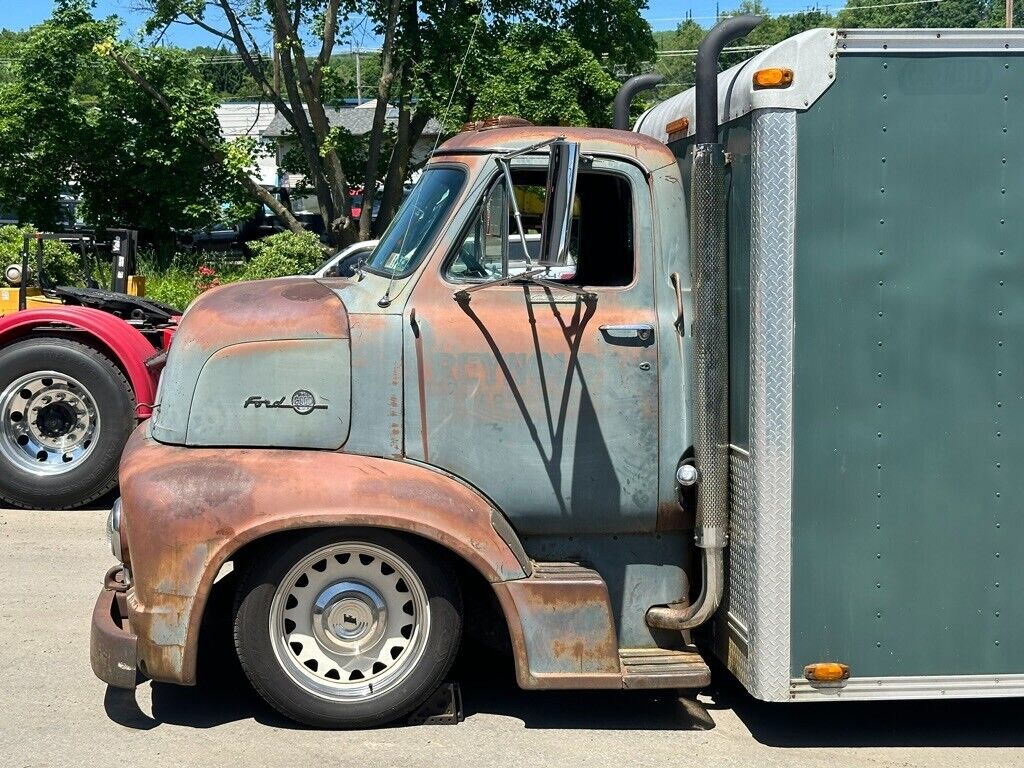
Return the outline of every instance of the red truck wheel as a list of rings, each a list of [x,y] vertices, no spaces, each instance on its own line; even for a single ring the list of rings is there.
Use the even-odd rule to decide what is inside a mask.
[[[85,504],[111,490],[117,482],[117,466],[124,445],[136,423],[134,392],[119,368],[108,357],[91,347],[62,337],[31,337],[0,349],[0,501],[28,508],[65,509]]]

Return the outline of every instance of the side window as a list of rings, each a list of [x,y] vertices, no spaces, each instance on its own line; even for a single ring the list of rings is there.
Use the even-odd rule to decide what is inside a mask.
[[[633,213],[631,185],[627,178],[617,174],[594,171],[581,171],[578,177],[574,203],[569,264],[549,270],[544,279],[581,286],[606,287],[625,286],[632,282],[634,270]],[[450,258],[445,271],[445,278],[458,282],[481,282],[524,272],[528,268],[524,248],[534,265],[539,260],[541,245],[541,225],[545,199],[546,170],[537,168],[512,168],[512,176],[516,202],[520,213],[523,233],[521,237],[504,183],[499,176],[483,201],[460,246]]]

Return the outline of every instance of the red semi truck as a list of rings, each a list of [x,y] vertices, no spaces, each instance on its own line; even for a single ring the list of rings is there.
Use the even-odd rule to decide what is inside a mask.
[[[21,263],[8,266],[0,293],[0,504],[34,508],[65,509],[88,503],[111,490],[117,482],[117,466],[124,444],[139,421],[149,417],[163,356],[180,314],[176,309],[132,294],[141,283],[133,278],[134,232],[122,231],[114,240],[111,290],[49,285],[42,267],[43,241],[67,236],[36,233],[27,237]],[[30,251],[36,252],[35,270],[30,269]],[[29,286],[34,272],[36,285]]]

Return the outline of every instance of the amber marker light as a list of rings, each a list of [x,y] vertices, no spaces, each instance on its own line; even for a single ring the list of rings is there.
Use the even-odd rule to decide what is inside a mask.
[[[689,124],[689,119],[686,117],[681,117],[670,122],[666,125],[665,129],[670,141],[675,138],[683,136],[688,132]]]
[[[785,68],[767,68],[756,71],[753,75],[753,83],[755,88],[784,88],[788,87],[792,84],[794,77],[793,69]]]
[[[850,675],[850,671],[848,665],[836,662],[821,662],[807,665],[804,669],[804,677],[808,680],[814,682],[837,682],[848,679]]]

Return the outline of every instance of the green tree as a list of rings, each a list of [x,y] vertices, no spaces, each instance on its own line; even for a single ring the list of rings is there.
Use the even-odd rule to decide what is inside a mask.
[[[0,200],[17,212],[21,221],[29,221],[41,228],[54,228],[60,218],[60,198],[64,184],[74,178],[81,152],[88,146],[91,134],[86,103],[80,92],[83,79],[94,76],[99,63],[92,54],[93,45],[117,32],[113,20],[94,21],[84,0],[59,0],[51,19],[31,29],[17,45],[9,79],[0,86]]]
[[[521,116],[537,124],[550,125],[607,125],[610,121],[610,105],[619,84],[600,64],[594,55],[580,44],[567,30],[551,34],[542,27],[525,23],[514,28],[508,39],[499,46],[489,68],[489,74],[479,91],[474,108],[474,117],[479,118],[504,114]]]
[[[917,28],[956,27],[969,28],[991,26],[993,14],[997,11],[999,23],[1003,17],[1003,3],[996,4],[986,0],[945,0],[903,5],[880,4],[872,0],[848,0],[846,6],[838,14],[837,21],[840,26],[849,27],[876,28],[880,27]]]
[[[123,225],[158,235],[167,235],[170,229],[190,229],[221,220],[228,211],[246,212],[242,201],[249,199],[225,157],[240,154],[235,160],[248,172],[252,145],[233,147],[223,144],[215,112],[216,96],[193,59],[178,49],[158,47],[142,50],[124,43],[117,54],[165,97],[170,113],[109,57],[102,62],[105,68],[104,86],[88,116],[84,137],[88,145],[81,148],[74,170],[80,184],[87,218],[99,226]]]
[[[646,0],[490,0],[485,11],[478,0],[387,0],[358,6],[351,0],[143,0],[151,15],[147,28],[155,35],[174,23],[188,23],[209,32],[212,41],[236,53],[262,97],[273,103],[291,127],[306,179],[316,195],[327,232],[337,245],[377,232],[388,223],[402,195],[402,187],[411,169],[411,152],[432,118],[444,120],[444,129],[453,130],[477,110],[477,94],[495,74],[488,70],[500,50],[528,53],[535,65],[524,72],[532,77],[564,79],[559,72],[539,66],[544,62],[568,65],[585,81],[575,92],[586,102],[582,109],[568,100],[567,82],[552,90],[568,113],[556,116],[559,123],[604,118],[605,110],[589,100],[610,101],[613,93],[595,69],[632,73],[653,55],[653,38],[641,14]],[[373,125],[360,152],[360,167],[354,176],[338,149],[351,143],[330,128],[325,107],[353,90],[354,60],[335,53],[336,44],[350,36],[354,25],[365,21],[382,43],[380,55],[369,58],[375,69],[363,74],[367,97],[376,97]],[[349,186],[364,184],[366,197],[360,222],[351,221],[348,203]],[[383,178],[381,213],[375,225],[371,223],[372,197]],[[387,112],[391,104],[398,108],[392,150],[389,146]],[[256,43],[269,28],[277,44],[269,56]],[[525,50],[521,26],[547,30],[547,34],[529,34],[532,50]],[[570,46],[571,55],[556,51],[550,40],[555,38]],[[465,55],[472,40],[472,55]],[[370,88],[371,72],[377,76]],[[544,83],[531,84],[540,91]]]

